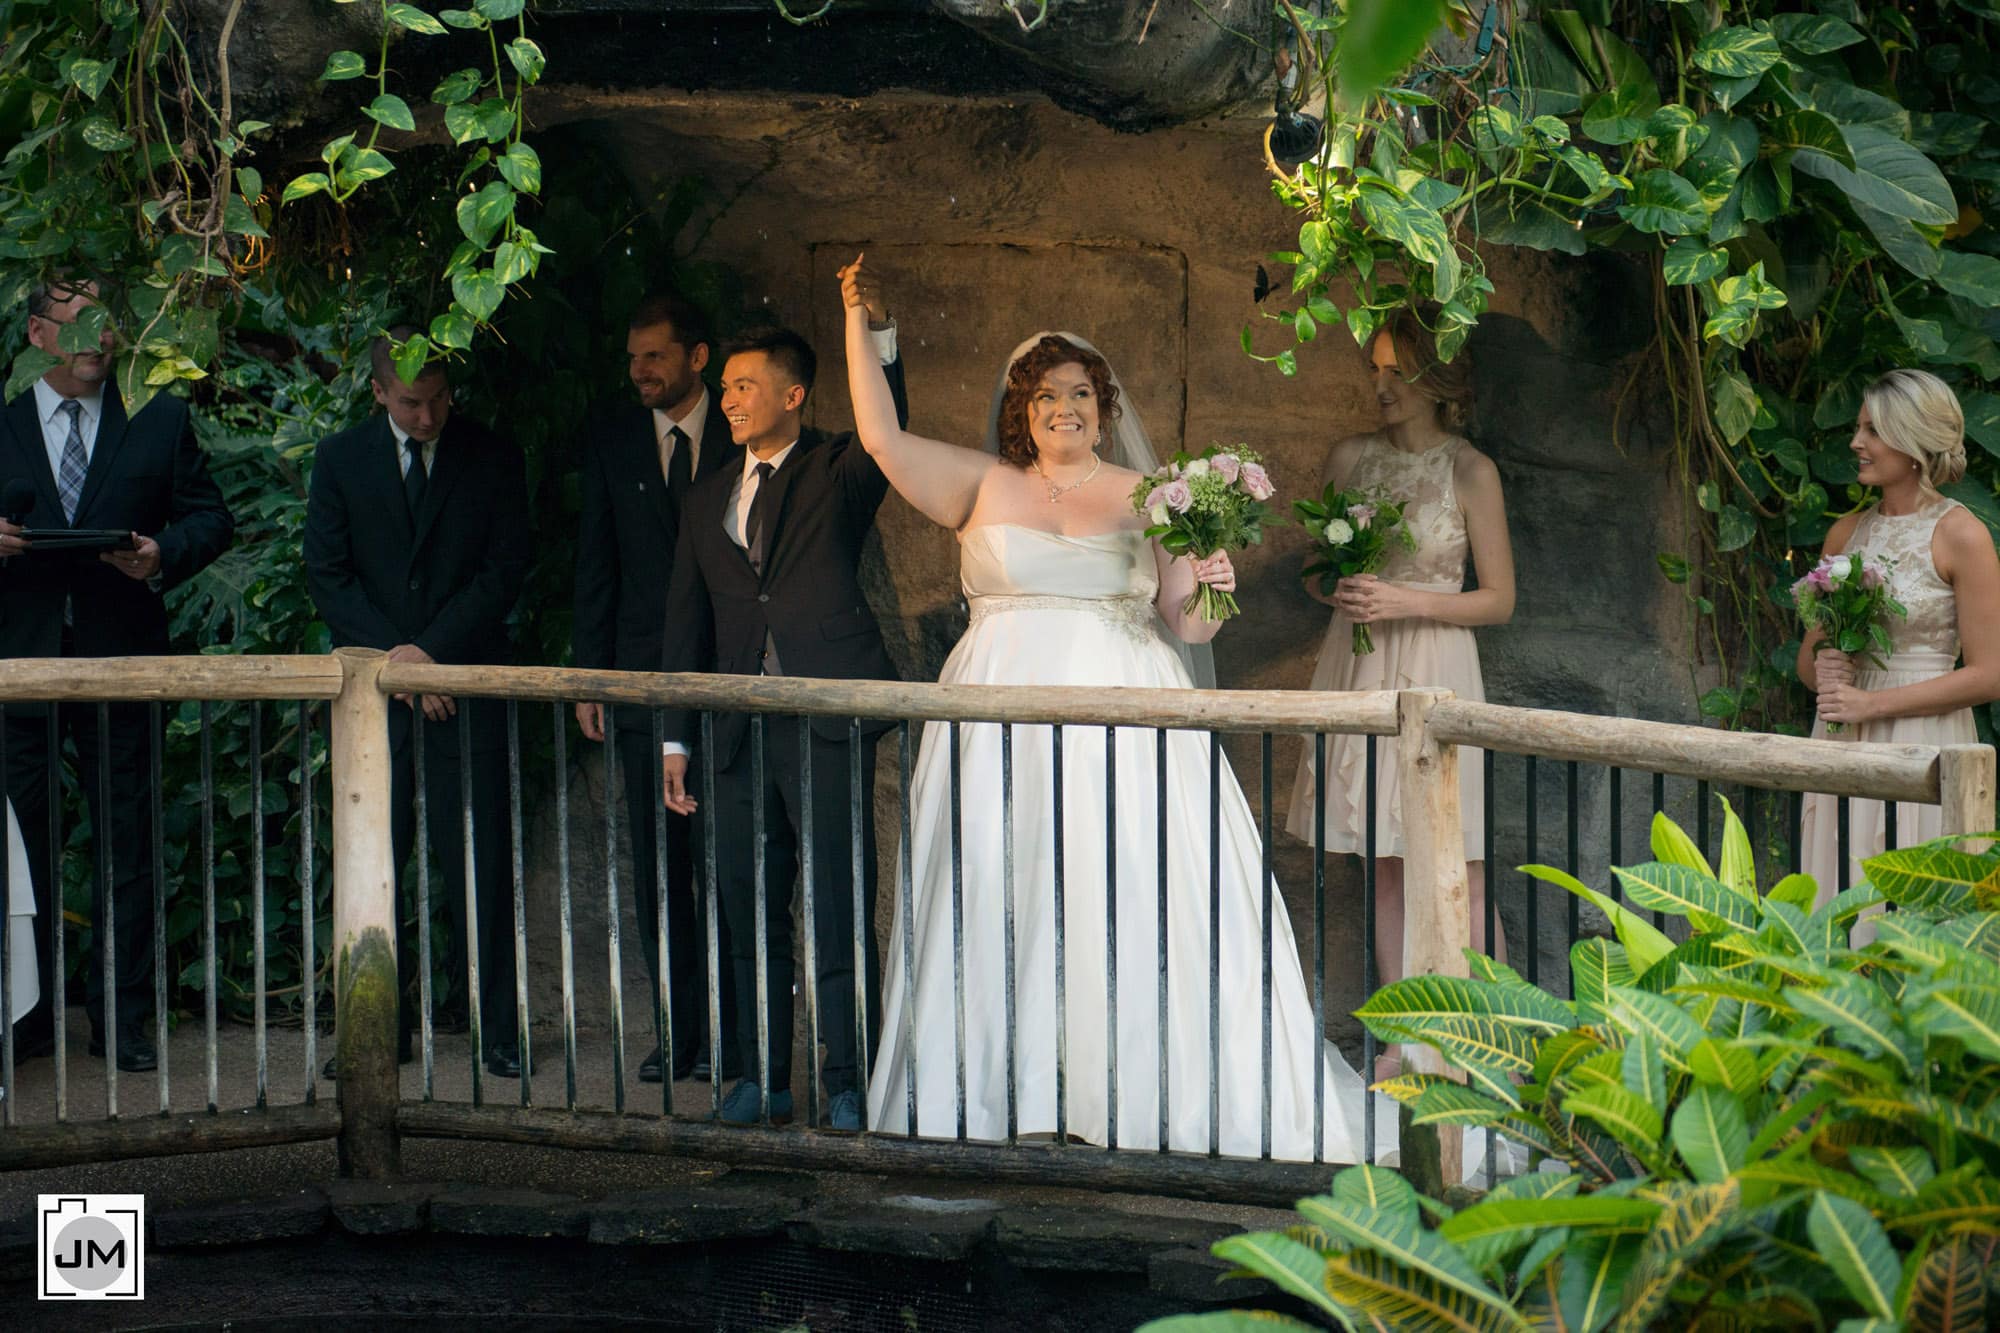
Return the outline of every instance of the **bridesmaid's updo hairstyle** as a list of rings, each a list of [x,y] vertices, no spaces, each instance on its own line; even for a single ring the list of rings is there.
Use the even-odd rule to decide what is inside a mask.
[[[1100,428],[1107,435],[1120,414],[1119,393],[1107,361],[1096,353],[1050,333],[1039,340],[1009,366],[998,422],[998,454],[1002,461],[1022,469],[1031,468],[1039,454],[1030,433],[1028,407],[1033,394],[1046,374],[1063,364],[1081,364],[1091,382],[1096,396]]]
[[[1454,431],[1464,432],[1471,423],[1473,403],[1472,369],[1468,353],[1462,348],[1450,362],[1440,361],[1433,328],[1440,320],[1440,306],[1427,301],[1417,311],[1403,306],[1395,310],[1362,351],[1364,356],[1370,356],[1375,338],[1392,336],[1400,377],[1438,404],[1440,423]]]
[[[1933,490],[1963,478],[1967,465],[1962,408],[1954,393],[1942,380],[1927,371],[1899,368],[1880,377],[1865,390],[1862,404],[1867,408],[1876,434],[1890,447],[1916,460],[1923,484]]]

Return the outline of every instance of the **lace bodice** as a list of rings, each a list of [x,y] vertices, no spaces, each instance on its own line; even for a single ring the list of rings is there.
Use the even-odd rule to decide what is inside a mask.
[[[1420,454],[1405,453],[1377,435],[1367,439],[1345,485],[1350,489],[1380,488],[1406,506],[1406,518],[1418,545],[1414,552],[1391,547],[1379,576],[1385,581],[1417,585],[1435,585],[1455,590],[1463,588],[1468,542],[1465,521],[1455,490],[1455,468],[1465,440],[1453,438]]]
[[[1895,653],[1936,652],[1956,660],[1960,649],[1955,599],[1951,586],[1939,575],[1931,557],[1935,526],[1958,502],[1940,497],[1909,515],[1890,516],[1873,507],[1864,512],[1845,548],[1847,554],[1882,557],[1894,563],[1888,581],[1894,597],[1907,609],[1906,618],[1889,617],[1888,626]]]

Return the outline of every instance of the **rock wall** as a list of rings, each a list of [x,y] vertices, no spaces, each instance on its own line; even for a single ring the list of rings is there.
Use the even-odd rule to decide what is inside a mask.
[[[810,415],[822,428],[848,425],[835,268],[863,250],[884,277],[907,365],[914,428],[949,441],[978,442],[998,370],[1014,343],[1039,328],[1069,328],[1093,340],[1113,360],[1161,450],[1243,440],[1266,454],[1286,500],[1315,490],[1329,443],[1373,426],[1376,411],[1357,351],[1337,330],[1303,352],[1295,379],[1244,357],[1237,340],[1246,323],[1264,353],[1291,345],[1290,333],[1261,318],[1252,287],[1267,253],[1292,246],[1296,221],[1267,191],[1257,117],[1224,118],[1138,136],[1120,135],[1038,98],[949,100],[925,94],[879,94],[861,100],[555,87],[541,100],[539,119],[601,132],[640,182],[698,173],[711,187],[703,254],[741,272],[754,310],[806,332],[824,359]],[[1678,720],[1693,719],[1679,592],[1659,578],[1653,555],[1675,546],[1680,523],[1669,448],[1645,379],[1635,385],[1615,442],[1612,415],[1652,327],[1646,289],[1634,270],[1614,259],[1568,260],[1498,249],[1486,256],[1498,295],[1470,350],[1477,368],[1477,444],[1493,456],[1504,478],[1521,593],[1513,623],[1479,631],[1490,699],[1499,702]],[[1243,614],[1216,641],[1217,672],[1224,688],[1305,688],[1330,616],[1298,583],[1303,534],[1283,527],[1239,562]],[[882,509],[869,589],[899,664],[911,679],[931,678],[964,624],[954,540],[893,495]],[[1337,857],[1329,866],[1328,1013],[1341,1013],[1361,1001],[1356,867]],[[1497,761],[1495,866],[1517,865],[1529,854],[1524,764],[1504,756]],[[1599,883],[1609,847],[1604,773],[1586,770],[1578,781],[1579,863]],[[1568,836],[1563,766],[1538,766],[1536,857],[1560,862]],[[1309,938],[1311,851],[1277,832],[1277,870],[1304,945]],[[1526,881],[1509,870],[1497,878],[1516,952],[1525,938]],[[1626,783],[1625,856],[1641,848],[1648,787],[1636,776]],[[1289,801],[1300,742],[1276,743],[1275,805]],[[1254,740],[1230,749],[1253,806],[1260,788]],[[893,748],[886,745],[881,827],[892,830]],[[1561,977],[1562,942],[1551,940],[1538,964],[1543,977]],[[1539,904],[1544,924],[1567,910],[1553,893]],[[629,948],[628,983],[641,974]]]

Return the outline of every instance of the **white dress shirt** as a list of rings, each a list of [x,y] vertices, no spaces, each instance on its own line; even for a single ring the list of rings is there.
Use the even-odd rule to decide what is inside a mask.
[[[398,448],[399,475],[406,478],[410,467],[412,437],[390,417],[390,427]],[[437,441],[433,439],[421,443],[426,478],[433,474],[437,445]]]
[[[52,476],[60,479],[62,454],[68,438],[69,426],[67,414],[60,409],[67,400],[43,379],[37,379],[33,387],[46,450]],[[101,385],[95,394],[73,400],[79,404],[78,429],[82,439],[87,466],[94,454],[94,446],[103,412],[103,389]]]

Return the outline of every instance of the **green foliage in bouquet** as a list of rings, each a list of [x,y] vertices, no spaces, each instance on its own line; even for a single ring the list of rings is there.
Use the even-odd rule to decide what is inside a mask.
[[[1945,840],[1868,860],[1868,880],[1815,909],[1813,880],[1794,874],[1759,894],[1747,836],[1728,811],[1721,866],[1713,870],[1680,828],[1656,817],[1652,863],[1615,871],[1623,903],[1544,866],[1525,869],[1600,906],[1619,937],[1581,939],[1572,950],[1573,999],[1559,1000],[1477,954],[1469,978],[1413,977],[1380,990],[1358,1013],[1380,1039],[1430,1045],[1468,1080],[1409,1074],[1384,1084],[1420,1125],[1483,1127],[1529,1147],[1550,1169],[1511,1178],[1462,1209],[1420,1196],[1396,1173],[1367,1166],[1342,1171],[1329,1194],[1299,1202],[1300,1226],[1219,1241],[1215,1252],[1341,1327],[1352,1329],[1600,1330],[1705,1329],[1978,1330],[2000,1311],[1993,1262],[2000,1223],[2000,851],[1966,853]],[[1187,1316],[1150,1323],[1147,1333],[1307,1326],[1260,1311]],[[1876,942],[1853,949],[1848,930],[1860,912],[1887,903]],[[1624,905],[1687,920],[1690,936],[1679,944]]]

